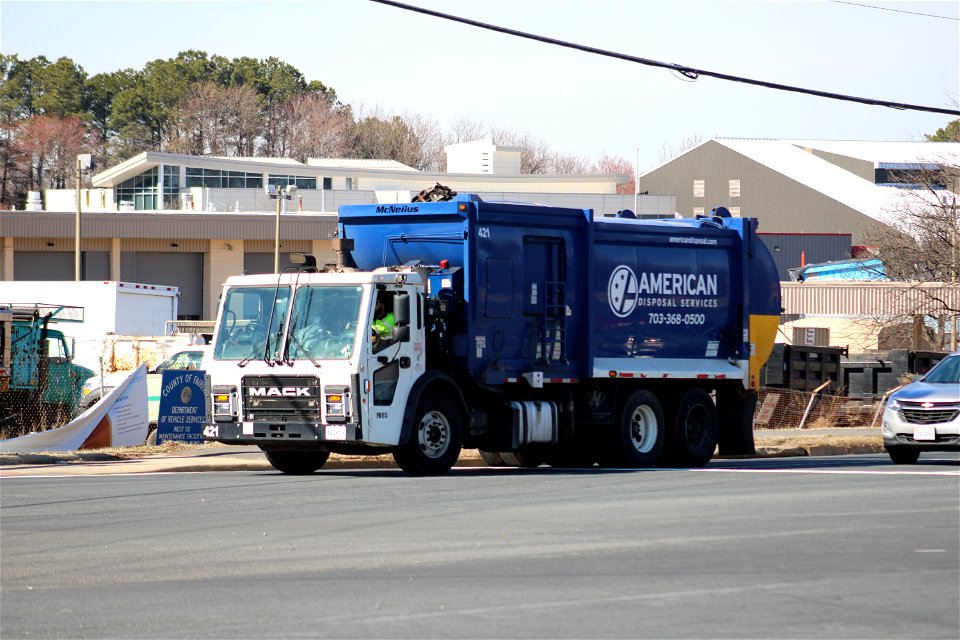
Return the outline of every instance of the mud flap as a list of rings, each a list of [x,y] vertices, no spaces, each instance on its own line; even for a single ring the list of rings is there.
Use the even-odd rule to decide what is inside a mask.
[[[741,394],[733,390],[717,394],[717,406],[721,428],[719,436],[719,455],[752,455],[756,454],[753,430],[753,421],[758,399],[758,392],[751,390]]]

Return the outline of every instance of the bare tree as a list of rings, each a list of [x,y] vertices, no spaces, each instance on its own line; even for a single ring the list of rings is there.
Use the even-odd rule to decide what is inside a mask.
[[[177,106],[171,119],[169,151],[198,155],[237,156],[252,155],[257,137],[261,129],[260,99],[256,91],[247,86],[224,87],[212,82],[202,82],[191,85],[182,101]]]
[[[549,173],[562,174],[582,174],[589,173],[593,165],[590,159],[585,156],[581,156],[573,154],[566,154],[557,152],[552,155],[551,166]]]
[[[521,147],[521,165],[520,170],[521,174],[545,174],[550,172],[554,165],[555,155],[544,140],[534,137],[531,133],[503,127],[497,127],[491,130],[494,144],[501,146]]]
[[[415,113],[404,113],[402,118],[419,142],[421,153],[421,162],[414,167],[422,171],[435,172],[443,172],[446,167],[446,157],[444,148],[447,143],[442,128],[433,117]]]
[[[621,156],[613,156],[603,153],[592,168],[592,172],[604,174],[627,174],[629,177],[629,181],[625,183],[621,183],[617,185],[617,193],[623,195],[631,195],[635,193],[636,179],[635,168],[633,163]]]
[[[40,115],[29,118],[21,125],[16,144],[19,152],[27,163],[30,176],[29,188],[66,188],[70,185],[77,154],[85,152],[96,145],[92,133],[80,118]]]
[[[450,126],[452,135],[447,138],[446,144],[453,144],[472,141],[480,139],[490,134],[490,127],[485,124],[481,121],[477,121],[466,117],[461,117],[454,121]]]
[[[229,155],[242,156],[253,156],[255,151],[257,140],[262,128],[261,104],[261,98],[253,88],[247,85],[239,85],[224,89],[223,95],[224,108],[223,113],[223,135]]]
[[[935,348],[946,348],[949,336],[956,337],[948,328],[960,313],[958,294],[960,287],[960,201],[958,194],[958,168],[955,159],[944,158],[915,164],[911,169],[888,170],[887,204],[883,207],[888,223],[875,225],[865,233],[867,243],[875,248],[876,254],[882,261],[886,276],[893,280],[908,283],[903,294],[912,300],[909,314],[915,317],[913,335],[925,334],[925,342]]]
[[[422,145],[414,130],[401,116],[388,113],[383,109],[378,107],[372,110],[360,109],[355,123],[352,128],[352,155],[357,158],[368,159],[391,159],[414,168],[421,168],[425,162]]]
[[[284,135],[287,139],[285,145],[289,150],[290,157],[305,163],[309,157],[319,158],[342,157],[350,154],[350,135],[353,122],[349,110],[338,106],[328,97],[316,92],[291,97],[283,106]]]
[[[222,136],[222,125],[224,114],[222,101],[223,89],[211,81],[193,84],[188,90],[183,100],[177,105],[171,118],[170,133],[170,140],[167,147],[171,152],[195,155],[224,155],[225,151]]]
[[[665,143],[662,147],[659,158],[660,165],[664,163],[701,144],[704,140],[703,136],[699,134],[692,134],[685,137],[676,145],[669,145]]]

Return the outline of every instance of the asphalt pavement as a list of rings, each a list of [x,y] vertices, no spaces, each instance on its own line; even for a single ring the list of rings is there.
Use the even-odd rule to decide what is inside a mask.
[[[0,476],[73,474],[80,475],[156,473],[214,471],[250,471],[273,470],[259,448],[248,446],[231,446],[211,443],[203,445],[181,445],[138,448],[134,451],[121,450],[35,453],[4,453],[0,443]],[[884,451],[879,428],[833,428],[825,429],[760,430],[755,432],[756,450],[755,458],[814,456],[879,453]],[[333,454],[323,469],[350,468],[395,468],[392,456],[342,456]],[[457,467],[472,467],[487,466],[476,450],[465,450],[457,463]]]

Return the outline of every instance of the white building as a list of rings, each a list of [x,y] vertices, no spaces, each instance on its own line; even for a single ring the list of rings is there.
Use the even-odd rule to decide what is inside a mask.
[[[519,148],[493,146],[488,139],[448,147],[450,173],[426,173],[390,160],[310,159],[306,164],[283,158],[243,158],[205,157],[156,152],[144,152],[92,176],[92,187],[80,193],[81,223],[81,279],[121,280],[180,287],[180,315],[185,319],[213,319],[222,283],[231,274],[273,271],[275,243],[276,201],[269,199],[264,187],[296,185],[295,199],[284,202],[279,249],[283,267],[289,252],[311,252],[321,260],[331,260],[330,239],[335,232],[338,207],[344,205],[410,201],[417,193],[440,183],[460,193],[477,193],[482,199],[534,202],[546,205],[588,209],[610,214],[634,207],[635,197],[616,194],[617,185],[630,181],[623,174],[527,175],[519,174]],[[75,189],[45,191],[43,211],[1,212],[3,243],[0,249],[0,280],[74,280],[76,199]],[[669,196],[636,198],[638,214],[645,217],[673,216],[676,200]]]

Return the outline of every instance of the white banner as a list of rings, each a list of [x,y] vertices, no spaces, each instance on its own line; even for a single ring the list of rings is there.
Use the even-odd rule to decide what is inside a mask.
[[[0,452],[69,451],[143,445],[148,433],[146,365],[141,365],[99,401],[69,423],[61,427],[16,438],[0,441]]]

